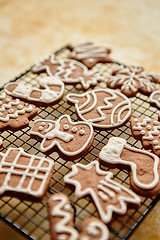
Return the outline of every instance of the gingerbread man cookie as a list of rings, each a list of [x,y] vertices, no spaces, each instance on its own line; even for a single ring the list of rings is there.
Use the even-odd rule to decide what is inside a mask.
[[[140,198],[134,193],[120,184],[112,180],[113,176],[111,172],[106,171],[102,171],[99,167],[99,161],[94,161],[89,164],[85,165],[78,163],[72,166],[72,171],[64,177],[65,184],[74,185],[75,187],[75,195],[79,198],[83,197],[87,195],[90,195],[95,204],[100,216],[101,220],[105,223],[109,223],[112,218],[113,212],[122,215],[127,212],[127,205],[138,206],[140,202]]]
[[[160,122],[155,119],[147,117],[142,117],[140,118],[132,118],[131,121],[131,128],[133,136],[137,139],[141,141],[144,148],[147,149],[152,149],[154,153],[160,157]]]
[[[109,89],[97,89],[95,90],[87,91],[86,93],[80,94],[76,94],[72,93],[67,95],[66,98],[69,103],[74,104],[75,104],[76,112],[79,118],[80,119],[84,121],[90,122],[93,126],[94,127],[100,129],[110,129],[115,128],[124,124],[129,120],[132,112],[130,100],[124,95],[121,93],[117,91]]]
[[[92,145],[94,138],[94,134],[92,126],[90,123],[80,122],[72,122],[70,116],[68,115],[63,115],[56,121],[40,119],[36,121],[35,122],[33,127],[32,128],[30,133],[31,137],[38,138],[42,141],[40,146],[40,150],[45,153],[48,154],[54,151],[58,151],[61,157],[67,160],[74,160],[84,155]]]
[[[160,108],[160,90],[155,90],[157,91],[152,92],[149,98],[149,100],[150,104],[157,107],[158,108]]]
[[[156,193],[157,195],[157,191],[154,190],[159,182],[159,172],[158,167],[159,163],[159,159],[156,155],[146,151],[132,147],[130,147],[127,143],[126,145],[126,140],[118,137],[114,137],[110,138],[107,145],[103,147],[99,155],[99,161],[103,164],[109,167],[116,168],[118,167],[121,168],[128,170],[130,175],[130,183],[133,190],[139,189],[138,194],[146,195],[148,192],[150,196],[152,196]],[[160,193],[160,188],[159,191]]]
[[[49,183],[51,179],[54,168],[54,161],[43,158],[25,153],[22,148],[9,148],[5,154],[0,153],[0,195],[6,195],[13,196],[27,200],[33,201],[37,201],[41,200],[44,196],[48,187]]]
[[[61,193],[56,193],[58,194],[51,195],[48,201],[48,213],[49,217],[50,229],[51,239],[54,240],[64,239],[81,240],[87,239],[88,240],[107,240],[109,237],[109,232],[107,226],[103,223],[97,218],[96,217],[92,217],[88,219],[83,222],[80,228],[80,232],[77,231],[74,226],[73,217],[73,213],[71,205],[69,200],[67,196]]]
[[[2,131],[6,129],[9,129],[13,131],[18,130],[25,127],[29,125],[29,119],[33,118],[37,113],[39,111],[35,107],[31,105],[27,105],[22,101],[21,101],[18,99],[14,99],[10,96],[3,92],[0,96],[0,130]]]
[[[11,82],[5,85],[4,89],[6,93],[14,97],[16,97],[28,102],[32,103],[38,106],[44,106],[53,105],[60,101],[63,97],[64,93],[64,83],[60,80],[58,78],[52,77],[43,77],[45,78],[41,78],[39,81],[40,88],[35,87],[26,85],[19,83],[14,82],[16,83]]]
[[[159,76],[155,74],[148,74],[148,73],[144,71],[143,67],[137,66],[132,66],[128,67],[123,65],[120,65],[115,68],[112,73],[108,80],[107,85],[110,88],[117,88],[121,87],[121,92],[125,94],[125,95],[129,97],[133,97],[137,95],[138,90],[144,94],[147,95],[151,94],[156,88],[156,84],[154,83],[158,83],[159,79]]]
[[[50,76],[58,77],[62,81],[66,84],[75,84],[79,83],[81,84],[83,89],[86,90],[91,87],[93,87],[97,85],[98,81],[102,81],[102,71],[100,70],[96,70],[88,71],[87,67],[83,64],[75,60],[71,59],[66,59],[56,60],[54,55],[50,55],[49,58],[41,60],[37,63],[35,65],[32,69],[33,74],[34,73],[38,73],[45,72]]]
[[[81,42],[83,43],[73,44],[68,44],[67,46],[70,51],[71,51],[68,57],[69,58],[77,60],[81,62],[85,65],[90,69],[98,63],[109,63],[113,62],[109,55],[111,51],[111,49],[101,46],[96,45],[94,42]]]

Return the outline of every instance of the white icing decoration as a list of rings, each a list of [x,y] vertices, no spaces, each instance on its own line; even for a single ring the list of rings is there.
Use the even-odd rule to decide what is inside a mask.
[[[7,122],[8,122],[10,118],[18,118],[18,115],[22,115],[26,113],[27,112],[31,112],[33,109],[34,108],[30,105],[26,107],[24,107],[21,109],[20,110],[18,109],[19,103],[20,102],[19,99],[14,99],[16,100],[11,101],[7,104],[3,104],[0,109],[0,113],[4,112],[6,110],[4,109],[9,109],[8,113],[5,117],[1,117],[4,115],[2,114],[0,114],[0,121]],[[12,106],[17,106],[17,109],[19,110],[15,110],[14,114],[12,110],[10,112],[10,109],[12,109]],[[3,95],[4,96],[6,96],[5,92]]]
[[[61,238],[61,234],[58,239],[67,239],[66,233],[67,234],[69,234],[70,238],[68,239],[77,240],[78,238],[78,233],[73,227],[67,226],[67,225],[71,219],[72,220],[72,213],[67,211],[71,209],[65,209],[66,204],[68,205],[66,197],[61,195],[57,196],[58,195],[54,196],[53,194],[52,201],[61,201],[56,205],[52,208],[51,216],[52,215],[54,217],[61,217],[61,218],[55,226],[55,231],[60,234],[64,233],[63,234],[63,238]],[[63,209],[64,207],[64,211]]]
[[[2,101],[0,101],[0,105],[2,105]]]
[[[73,156],[83,152],[90,142],[93,136],[93,129],[90,123],[80,121],[76,123],[72,122],[70,116],[68,115],[63,115],[56,121],[40,119],[37,120],[33,123],[36,124],[42,121],[49,125],[49,129],[46,134],[44,133],[45,134],[36,131],[35,133],[33,130],[34,125],[29,133],[32,135],[36,135],[43,139],[40,146],[40,150],[43,152],[45,152],[51,149],[56,145],[63,154],[69,156]],[[67,142],[71,141],[74,137],[73,135],[59,130],[60,128],[60,122],[63,118],[67,118],[69,124],[70,124],[74,126],[83,124],[88,126],[90,131],[89,132],[88,138],[86,142],[79,150],[71,152],[68,151],[63,149],[58,141],[59,140],[54,140],[54,138],[58,138],[67,143]],[[53,139],[53,141],[51,143],[48,147],[44,147],[44,144],[47,139]],[[53,129],[52,131],[51,126],[52,124]]]
[[[18,105],[17,108],[18,109],[20,110],[24,107],[22,105]]]
[[[157,90],[152,93],[151,94],[149,98],[149,102],[152,103],[154,103],[159,109],[160,107],[160,90]],[[158,98],[157,96],[158,94]]]
[[[92,90],[82,94],[76,94],[72,93],[67,95],[66,98],[69,101],[75,104],[76,111],[79,117],[84,121],[90,122],[94,127],[102,128],[106,128],[106,129],[119,126],[126,122],[127,120],[130,116],[132,111],[131,110],[131,103],[129,99],[123,94],[117,91],[109,89],[95,89],[97,90]],[[103,103],[102,105],[98,106],[97,105],[97,97],[96,93],[100,92],[109,94],[109,96],[104,98]],[[97,111],[99,115],[99,117],[89,119],[84,116],[87,113],[91,112],[95,110],[95,106]],[[104,120],[109,117],[102,111],[109,109],[111,109],[112,110],[110,116],[110,124],[101,124],[101,121],[105,121]],[[114,109],[112,109],[113,105],[112,101],[116,100],[119,96],[120,97],[124,100],[116,105]],[[116,123],[114,120],[114,115],[116,111],[116,110],[121,107],[121,109],[118,114],[117,118],[118,118]],[[86,102],[84,102],[80,107],[79,104],[79,100],[77,100],[83,97],[86,97]],[[122,113],[126,110],[128,110],[128,112],[121,120]],[[94,104],[90,105],[91,97],[91,95],[93,99],[93,103]],[[72,99],[72,97],[76,97],[76,100]],[[88,104],[89,106],[90,107],[86,108]]]
[[[41,131],[43,130],[43,127],[41,126],[39,126],[38,130]]]
[[[137,124],[137,126],[133,126],[133,130],[142,130],[142,127],[144,127],[148,125],[146,124],[151,122],[151,119],[149,117],[145,117],[147,118],[144,118],[142,123],[140,122],[136,122]]]
[[[45,122],[43,122],[42,121],[41,126],[45,126]]]
[[[30,101],[41,103],[53,103],[58,100],[61,99],[64,93],[64,83],[57,77],[53,77],[45,77],[39,80],[39,85],[43,87],[45,89],[41,89],[31,86],[27,86],[23,84],[19,83],[14,83],[15,86],[15,84],[17,85],[15,89],[11,92],[8,90],[7,89],[8,86],[13,85],[13,83],[9,83],[5,85],[4,89],[6,93],[15,97],[19,97],[27,100]],[[31,97],[31,94],[33,91],[40,92],[41,96],[39,97],[41,98]],[[55,91],[50,89],[50,86],[60,86],[60,91]]]
[[[160,127],[160,126],[153,126],[153,131],[149,131],[148,134],[148,136],[143,136],[143,139],[146,140],[151,140],[149,141],[153,140],[154,137],[152,136],[158,136],[160,133],[159,131]]]
[[[86,59],[90,62],[93,62],[94,60],[94,58],[104,58],[109,54],[105,52],[107,51],[107,49],[106,47],[98,46],[93,42],[82,42],[84,43],[74,44],[70,45],[73,47],[73,53],[74,57],[75,57],[80,60],[84,59],[88,58]],[[71,54],[72,56],[72,51]]]
[[[97,236],[99,231],[101,232],[101,238],[100,236],[99,240],[107,240],[109,237],[109,232],[105,225],[102,222],[98,221],[94,221],[90,222],[89,226],[87,226],[87,230],[86,228],[88,234],[91,236],[97,237],[95,236]],[[86,239],[85,240],[89,240],[92,238],[86,236]],[[79,240],[84,240],[83,237],[82,239]]]
[[[75,60],[71,59],[63,59],[57,60],[53,58],[55,57],[54,55],[50,55],[49,60],[51,65],[45,64],[44,63],[45,59],[43,60],[41,60],[31,69],[36,72],[37,71],[45,70],[49,76],[53,76],[50,65],[55,66],[59,65],[58,66],[55,73],[54,72],[54,77],[58,77],[62,81],[65,83],[73,84],[77,83],[81,83],[84,89],[88,89],[90,86],[91,85],[96,85],[98,81],[101,81],[102,79],[101,74],[102,76],[102,70],[92,70],[88,71],[88,68],[83,64]],[[73,77],[72,74],[75,70],[76,72],[76,68],[80,69],[81,67],[82,71],[79,75],[79,76]],[[90,79],[87,79],[87,82],[84,77],[90,77]]]
[[[75,126],[71,129],[73,133],[76,133],[77,132],[77,128]]]
[[[6,98],[5,101],[7,103],[11,102],[10,101],[10,98]]]
[[[80,135],[84,135],[85,133],[85,132],[82,128],[79,132]]]
[[[154,140],[153,143],[154,145],[158,145],[158,140]]]
[[[145,135],[145,130],[141,130],[140,133],[140,134]]]
[[[10,108],[8,111],[9,115],[10,114],[14,112],[14,109]]]
[[[119,214],[123,214],[126,212],[127,208],[125,202],[126,200],[128,203],[139,204],[140,202],[140,198],[134,193],[130,190],[119,184],[111,179],[113,176],[112,172],[102,171],[99,167],[99,163],[98,161],[94,161],[89,164],[85,165],[78,163],[74,165],[72,165],[72,171],[64,177],[64,182],[75,186],[75,195],[79,198],[83,197],[88,194],[91,195],[94,202],[99,213],[100,217],[104,223],[108,223],[111,221],[112,217],[112,213],[115,212]],[[118,196],[117,194],[118,202],[120,203],[121,207],[122,208],[117,208],[111,204],[107,205],[109,206],[102,207],[101,202],[99,198],[99,191],[97,195],[93,188],[86,186],[86,188],[82,190],[81,184],[78,180],[71,178],[77,175],[79,173],[78,168],[80,168],[85,170],[89,170],[93,167],[95,167],[96,173],[96,174],[100,176],[104,176],[104,182],[111,184],[115,192],[119,191],[119,189],[124,191],[128,193],[131,197],[127,197],[122,195]],[[102,186],[100,192],[103,191],[104,194],[106,194],[106,189],[104,185],[102,185],[102,182],[98,183],[96,183],[98,187],[100,183],[101,186]],[[93,176],[93,180],[94,182],[94,178]],[[103,202],[106,202],[106,198],[105,201]],[[102,197],[101,200],[103,200]],[[101,197],[101,192],[100,195]]]
[[[109,82],[111,87],[114,87],[118,82],[118,85],[122,85],[121,88],[121,90],[131,90],[133,93],[137,91],[137,89],[139,83],[141,89],[146,88],[146,91],[150,93],[151,92],[156,89],[156,85],[155,83],[151,81],[151,77],[155,77],[151,74],[149,74],[144,71],[143,68],[135,66],[127,67],[120,65],[121,66],[117,66],[113,71],[114,72],[118,72],[114,75],[111,75],[108,81]],[[138,84],[136,83],[138,82]]]
[[[157,184],[159,180],[158,167],[159,162],[159,158],[154,154],[150,153],[150,152],[139,149],[133,148],[126,144],[126,140],[118,137],[114,137],[110,138],[107,145],[103,147],[99,155],[99,158],[105,162],[115,164],[122,164],[129,165],[131,168],[133,175],[134,183],[139,187],[143,189],[150,189],[154,188]],[[154,179],[151,183],[147,184],[143,183],[138,180],[136,171],[137,167],[135,163],[127,161],[121,159],[121,154],[124,148],[125,148],[134,152],[136,152],[148,155],[149,156],[154,160],[154,164],[153,171]]]
[[[2,194],[6,191],[14,191],[22,193],[26,193],[37,197],[41,196],[46,185],[47,180],[51,170],[54,164],[54,160],[49,160],[45,158],[41,158],[37,156],[31,155],[27,153],[26,154],[22,148],[9,148],[4,155],[2,152],[0,155],[2,158],[0,162],[0,173],[6,174],[4,181],[1,186],[0,189],[0,194]],[[11,187],[9,184],[11,177],[11,175],[16,175],[21,176],[21,178],[19,182],[15,187]],[[15,150],[16,152],[18,149],[18,153],[14,159],[11,163],[5,160],[10,152]],[[22,156],[29,158],[29,164],[27,165],[17,163],[18,159]],[[32,189],[32,185],[36,179],[39,179],[41,182],[39,189],[35,191],[35,190]],[[27,187],[23,187],[24,182],[27,177],[31,178],[30,179],[30,180]],[[33,166],[34,161],[37,161],[38,158],[39,162],[37,166]],[[42,166],[45,162],[47,163],[47,167],[42,167]],[[39,171],[44,173],[42,174],[38,174]],[[29,172],[32,171],[32,173]]]
[[[68,130],[69,129],[69,125],[67,124],[66,124],[63,126],[64,130]]]
[[[148,130],[150,130],[152,128],[151,125],[147,125],[146,128]]]
[[[159,123],[159,122],[155,120],[153,123],[156,127]]]

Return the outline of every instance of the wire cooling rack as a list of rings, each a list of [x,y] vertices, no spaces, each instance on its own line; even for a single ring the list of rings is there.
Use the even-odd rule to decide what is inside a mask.
[[[74,210],[75,216],[75,225],[78,229],[83,220],[93,215],[98,216],[96,209],[90,197],[85,197],[78,200],[75,195],[74,191],[65,186],[63,177],[70,171],[72,164],[79,162],[85,164],[86,164],[96,159],[103,146],[107,143],[110,137],[115,136],[126,139],[128,144],[138,148],[142,148],[141,142],[136,140],[131,136],[130,122],[129,122],[123,126],[113,130],[102,131],[100,130],[95,130],[95,136],[93,145],[90,150],[81,158],[73,162],[69,161],[65,161],[59,157],[58,153],[53,153],[46,157],[55,161],[55,170],[47,192],[45,196],[41,202],[35,203],[28,201],[22,201],[13,197],[2,197],[0,200],[0,217],[22,233],[30,239],[42,240],[46,240],[50,239],[49,230],[49,226],[46,205],[47,207],[47,201],[50,195],[58,192],[62,192],[68,195]],[[77,118],[74,106],[68,105],[64,96],[62,101],[55,105],[50,107],[39,107],[38,115],[30,121],[30,126],[16,132],[6,131],[2,132],[1,135],[4,145],[2,151],[3,153],[10,147],[22,147],[26,152],[40,156],[45,156],[39,151],[40,143],[36,139],[31,139],[29,133],[34,121],[37,119],[42,118],[55,120],[64,114],[70,115],[72,120],[76,122]],[[110,235],[110,239],[127,239],[138,225],[159,199],[160,195],[154,198],[147,198],[141,197],[141,206],[137,209],[128,210],[126,216],[114,216],[113,220],[109,225]],[[132,103],[133,113],[133,117],[148,116],[158,119],[158,110],[154,107],[150,106],[148,102],[148,97],[138,93],[137,96],[130,99]],[[45,73],[38,75],[32,73],[30,68],[25,72],[13,80],[14,81],[36,86],[38,81],[42,76],[46,76]],[[129,188],[129,176],[126,170],[110,169],[114,173],[114,180]],[[111,64],[97,64],[95,68],[103,68],[104,72],[104,79],[105,79],[117,63]],[[82,93],[81,86],[82,85],[78,84],[76,86],[68,85],[65,86],[65,95],[72,92]],[[67,55],[69,50],[63,48],[56,52],[57,58],[65,58]],[[106,84],[104,80],[95,88],[105,88]],[[107,167],[103,167],[104,170],[109,170]]]

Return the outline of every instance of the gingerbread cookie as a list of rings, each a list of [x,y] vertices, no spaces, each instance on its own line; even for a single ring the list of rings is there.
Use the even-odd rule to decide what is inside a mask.
[[[81,42],[83,43],[73,44],[69,44],[68,43],[67,48],[71,51],[68,57],[69,58],[74,59],[81,62],[85,65],[90,69],[98,63],[109,63],[113,62],[109,55],[111,51],[111,49],[101,46],[96,45],[94,42]]]
[[[44,158],[32,155],[25,153],[22,148],[9,148],[5,154],[0,153],[0,195],[7,195],[28,200],[34,201],[38,201],[42,199],[48,187],[49,183],[51,179],[54,168],[54,161]]]
[[[159,173],[158,171],[159,159],[156,155],[146,151],[132,147],[127,144],[126,145],[126,140],[118,137],[113,137],[111,138],[110,138],[107,145],[103,147],[99,155],[99,161],[103,164],[109,167],[116,168],[118,167],[121,168],[128,170],[130,175],[130,183],[133,190],[138,189],[142,189],[137,193],[146,195],[149,189],[151,197],[155,194],[155,191],[152,191],[157,185],[159,182]],[[160,188],[159,191],[160,193]]]
[[[39,61],[32,69],[32,73],[37,73],[46,72],[49,76],[53,76],[57,77],[62,80],[65,84],[75,84],[79,83],[81,84],[83,89],[86,90],[91,87],[93,87],[97,85],[98,81],[102,81],[102,71],[100,70],[96,70],[88,71],[87,67],[83,64],[75,60],[70,59],[66,59],[56,60],[54,55],[50,55],[48,59],[44,59]]]
[[[149,103],[150,101],[151,105],[156,106],[158,108],[160,108],[160,90],[157,90],[153,92],[152,93],[149,98]]]
[[[152,149],[154,153],[160,157],[160,122],[155,119],[147,117],[142,117],[140,118],[132,118],[131,121],[131,128],[133,136],[137,139],[141,141],[144,148],[147,149]]]
[[[14,97],[16,97],[28,102],[32,103],[38,106],[44,106],[53,105],[60,101],[63,97],[64,93],[64,83],[60,80],[58,78],[52,77],[44,77],[39,80],[40,89],[36,87],[25,85],[20,83],[12,82],[9,83],[5,85],[4,89],[6,93]]]
[[[67,160],[74,160],[80,157],[86,153],[92,145],[94,138],[94,134],[93,129],[90,123],[80,122],[72,122],[70,116],[68,115],[63,115],[56,121],[40,119],[36,120],[32,128],[30,133],[31,137],[37,138],[41,140],[42,140],[40,147],[40,150],[45,153],[48,154],[54,151],[58,151],[61,157]]]
[[[127,205],[131,205],[138,206],[140,202],[140,198],[134,193],[120,184],[112,180],[113,176],[111,172],[101,170],[99,167],[99,161],[94,161],[89,164],[85,165],[78,163],[72,166],[72,171],[64,177],[65,184],[70,184],[75,186],[75,195],[79,198],[89,195],[91,196],[99,213],[101,220],[106,223],[110,222],[112,218],[113,212],[123,215],[127,212]]]
[[[13,131],[18,130],[25,127],[29,125],[29,119],[33,118],[37,113],[39,111],[35,107],[31,105],[27,105],[22,101],[21,101],[18,99],[14,99],[10,96],[3,92],[0,96],[0,129],[1,131],[7,129],[9,129]]]
[[[48,201],[48,212],[50,225],[50,229],[51,239],[54,240],[64,239],[83,240],[85,239],[90,240],[107,240],[109,237],[109,232],[107,227],[98,218],[94,217],[92,217],[88,219],[83,222],[80,228],[80,233],[74,228],[73,215],[73,213],[71,205],[69,200],[67,196],[61,193],[56,193],[58,194],[51,195]]]
[[[143,67],[137,66],[132,66],[128,67],[123,65],[120,65],[115,68],[112,73],[108,80],[107,85],[110,88],[120,88],[121,86],[121,92],[125,94],[125,95],[129,97],[133,97],[137,95],[138,90],[144,94],[147,95],[151,94],[156,88],[156,84],[154,83],[158,83],[159,79],[158,75],[154,74],[150,74],[144,71]]]
[[[72,93],[67,95],[66,98],[68,102],[75,105],[77,115],[81,120],[89,122],[94,126],[92,127],[103,129],[110,129],[115,128],[124,124],[129,120],[132,112],[131,107],[131,103],[130,101],[126,96],[119,92],[114,90],[108,89],[98,89],[94,90],[88,91],[86,93],[80,94],[76,94]]]

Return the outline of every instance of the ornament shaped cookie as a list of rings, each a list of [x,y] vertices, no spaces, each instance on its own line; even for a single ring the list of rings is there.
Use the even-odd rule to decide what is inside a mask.
[[[160,108],[160,90],[155,90],[157,91],[152,92],[151,96],[150,94],[149,100],[150,104],[156,106],[158,108]]]
[[[91,123],[93,127],[103,129],[110,129],[115,128],[124,124],[129,120],[132,112],[130,100],[124,95],[121,93],[117,91],[109,89],[98,89],[94,90],[88,91],[86,93],[80,94],[76,94],[72,93],[67,95],[66,98],[69,103],[74,104],[75,104],[76,112],[76,113],[80,120],[86,121]]]
[[[131,121],[131,128],[133,136],[137,139],[141,141],[144,148],[147,149],[152,149],[153,152],[160,157],[160,122],[157,120],[152,118],[146,117],[142,117],[138,118],[132,118]]]
[[[46,192],[53,173],[54,167],[54,161],[49,160],[45,158],[40,157],[26,153],[22,148],[9,148],[5,154],[0,153],[0,195],[6,195],[15,196],[15,197],[33,201],[38,201],[42,199]]]
[[[83,239],[92,240],[107,240],[109,237],[109,232],[107,226],[103,223],[97,218],[96,217],[92,217],[88,219],[83,221],[80,227],[80,232],[77,231],[74,226],[73,215],[73,213],[71,205],[69,200],[67,196],[61,193],[56,193],[58,194],[51,195],[48,201],[48,211],[50,227],[51,240],[67,239],[78,240],[85,240]]]
[[[154,188],[156,188],[158,183],[159,183],[159,159],[156,155],[146,151],[129,146],[126,142],[126,140],[118,137],[113,137],[111,138],[110,138],[106,146],[103,147],[99,155],[99,160],[102,164],[112,168],[120,168],[125,169],[129,171],[130,177],[130,184],[133,190],[135,191],[140,195],[144,195],[144,196],[148,194],[151,196],[155,195],[155,193]],[[136,191],[136,189],[140,190]],[[159,191],[160,193],[160,188]]]
[[[72,122],[70,116],[68,115],[63,115],[56,121],[41,119],[36,120],[30,132],[31,137],[36,138],[42,140],[40,147],[40,150],[45,153],[48,154],[54,151],[58,151],[61,157],[67,160],[74,160],[84,155],[89,149],[92,145],[94,138],[94,132],[91,124],[90,123],[80,122]]]
[[[38,74],[42,72],[46,72],[49,76],[53,76],[58,78],[66,84],[75,84],[79,83],[81,84],[83,89],[86,90],[91,87],[93,87],[97,85],[98,81],[102,81],[102,71],[100,70],[96,70],[88,71],[87,67],[83,64],[75,60],[71,59],[66,59],[56,60],[54,55],[50,55],[49,57],[41,60],[37,63],[35,65],[32,69],[32,72]]]
[[[132,66],[128,67],[121,65],[119,66],[117,66],[113,71],[107,82],[107,86],[110,88],[121,88],[121,92],[125,94],[125,95],[129,97],[133,97],[137,95],[138,90],[144,94],[146,95],[150,95],[156,88],[156,82],[157,84],[159,80],[159,76],[155,74],[150,73],[150,74],[144,71],[143,67],[137,66]]]
[[[108,172],[100,169],[98,161],[94,161],[89,164],[85,165],[78,163],[72,166],[72,171],[64,177],[65,184],[70,184],[75,186],[75,195],[79,198],[89,195],[91,196],[94,203],[99,213],[100,219],[105,223],[109,223],[112,219],[113,212],[114,213],[122,215],[127,212],[127,205],[138,206],[140,202],[140,198],[134,193],[120,184],[112,180],[113,176],[112,172]]]
[[[96,65],[98,63],[109,63],[113,62],[113,61],[109,55],[111,51],[112,50],[106,47],[96,45],[94,42],[83,42],[81,43],[75,44],[71,44],[67,45],[68,49],[71,51],[68,57],[69,58],[74,59],[81,62],[85,65],[90,69]]]
[[[58,78],[52,77],[44,77],[39,80],[39,84],[40,88],[35,87],[15,82],[11,82],[5,85],[4,89],[6,93],[14,97],[16,97],[28,102],[32,103],[38,106],[44,106],[53,105],[60,101],[63,97],[64,93],[64,83],[60,80]]]
[[[38,109],[31,105],[27,105],[22,101],[21,101],[18,99],[14,99],[10,96],[3,92],[3,93],[0,94],[0,130],[2,131],[6,129],[11,129],[9,130],[15,131],[25,127],[29,125],[29,119],[31,119],[38,113]]]

